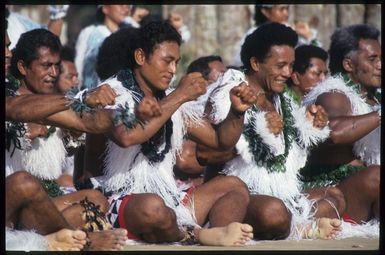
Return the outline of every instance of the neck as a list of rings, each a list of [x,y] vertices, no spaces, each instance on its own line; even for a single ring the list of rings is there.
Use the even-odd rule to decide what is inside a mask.
[[[33,94],[33,93],[28,87],[23,79],[21,79],[20,82],[20,86],[18,90],[18,91],[21,95],[26,94]]]
[[[133,72],[134,76],[140,88],[143,92],[145,96],[154,97],[156,96],[156,91],[153,90],[148,84],[148,83],[143,77],[140,72],[138,68],[137,68],[133,70]]]
[[[106,18],[104,24],[106,25],[109,30],[113,33],[117,31],[119,27],[117,23],[113,22],[112,20],[107,17]]]
[[[298,95],[301,100],[303,99],[304,94],[299,87],[293,85],[292,87],[291,85],[291,88],[296,95]]]
[[[368,88],[365,86],[361,84],[350,74],[348,74],[349,79],[355,84],[358,85],[359,91],[362,96],[366,99],[367,99],[368,95],[368,94],[371,90],[372,89]]]
[[[256,102],[257,107],[262,109],[263,110],[270,110],[274,109],[273,102],[273,95],[274,93],[270,91],[263,88],[257,78],[255,74],[255,73],[249,75],[245,75],[246,79],[247,80],[250,87],[253,88],[258,96],[257,103]]]

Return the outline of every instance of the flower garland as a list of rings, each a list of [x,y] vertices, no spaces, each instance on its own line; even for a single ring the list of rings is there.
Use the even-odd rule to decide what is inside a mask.
[[[268,146],[263,141],[259,134],[257,134],[252,124],[255,123],[255,119],[252,114],[248,120],[243,133],[245,137],[249,144],[249,148],[251,152],[254,156],[254,159],[258,166],[262,166],[266,164],[268,172],[285,172],[286,170],[285,163],[290,149],[291,149],[293,141],[296,141],[298,134],[298,130],[294,126],[294,118],[292,114],[291,115],[292,109],[289,99],[282,94],[280,94],[281,107],[282,115],[284,121],[283,132],[285,146],[284,153],[277,156],[273,155]],[[254,112],[259,112],[262,111],[254,105],[249,109]]]
[[[173,125],[171,117],[162,128],[152,137],[147,141],[141,144],[141,152],[152,162],[158,162],[163,161],[166,153],[168,153],[171,147],[171,138],[173,131]],[[129,69],[122,69],[116,74],[117,80],[121,82],[124,87],[134,93],[138,96],[139,100],[135,100],[135,107],[137,107],[139,103],[143,98],[144,94],[137,83],[131,70]],[[114,123],[122,123],[128,128],[133,128],[137,123],[141,124],[140,120],[137,119],[134,113],[130,113],[128,103],[124,105],[119,105],[116,113],[115,114]],[[157,149],[163,138],[164,137],[166,143],[165,147],[162,151],[158,153]],[[165,96],[164,92],[158,95],[157,99],[159,100]]]

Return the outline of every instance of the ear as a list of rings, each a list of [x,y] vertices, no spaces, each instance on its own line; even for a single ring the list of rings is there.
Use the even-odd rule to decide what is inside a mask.
[[[352,59],[350,58],[344,58],[342,61],[342,65],[346,72],[351,73],[353,70],[353,66]]]
[[[299,76],[298,72],[293,72],[291,75],[291,79],[294,85],[299,86],[299,83],[300,85],[298,74]]]
[[[26,69],[27,67],[25,65],[23,60],[19,60],[17,63],[17,67],[20,73],[24,76],[25,76],[27,72],[26,73]]]
[[[259,70],[259,64],[258,60],[254,57],[251,57],[250,60],[250,64],[252,69],[256,72],[260,71]]]
[[[134,54],[135,62],[140,66],[141,66],[145,63],[145,59],[146,60],[144,51],[140,48],[136,49],[135,48]]]
[[[105,5],[101,5],[103,6],[101,8],[103,9],[101,9],[103,14],[106,15],[108,11],[107,8],[109,8]]]

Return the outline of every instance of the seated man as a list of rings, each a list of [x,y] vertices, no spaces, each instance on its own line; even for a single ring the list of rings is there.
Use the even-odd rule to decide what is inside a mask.
[[[278,23],[269,23],[259,27],[247,37],[241,51],[241,59],[246,69],[245,73],[230,69],[226,72],[220,85],[213,92],[208,101],[210,111],[208,115],[213,124],[221,123],[231,105],[226,94],[241,81],[245,81],[258,95],[257,103],[246,111],[244,131],[230,156],[227,151],[223,156],[206,151],[197,151],[198,158],[205,158],[206,163],[225,163],[221,169],[223,174],[240,177],[246,184],[251,194],[250,201],[245,221],[253,226],[255,237],[259,239],[310,238],[333,239],[340,230],[340,221],[329,213],[335,213],[333,206],[321,199],[315,201],[303,193],[298,176],[299,169],[305,164],[309,147],[328,137],[329,131],[326,126],[327,118],[322,107],[299,107],[285,90],[285,83],[292,73],[291,67],[294,62],[294,48],[297,43],[298,35],[290,28]],[[333,201],[338,210],[344,210],[343,198],[338,197],[330,190],[324,190],[324,196]],[[313,208],[315,202],[326,206]],[[313,222],[317,222],[313,226],[319,226],[317,231],[311,227]],[[335,189],[335,194],[342,194]]]
[[[293,67],[293,71],[291,77],[288,81],[289,88],[288,93],[291,93],[292,98],[300,105],[305,94],[312,90],[318,83],[326,79],[328,71],[326,61],[327,63],[328,56],[327,52],[321,48],[316,46],[310,45],[303,45],[295,48],[295,61]]]
[[[99,217],[88,217],[89,209],[93,208],[92,214],[100,213],[100,209],[85,199],[80,204],[74,204],[79,194],[65,196],[63,205],[56,201],[63,198],[50,199],[36,178],[21,169],[16,169],[16,172],[8,175],[6,180],[6,217],[7,249],[12,250],[16,249],[33,250],[78,250],[82,249],[97,250],[121,250],[126,240],[126,231],[121,229],[113,230],[106,230],[99,232],[88,233],[88,243],[86,243],[86,234],[81,231],[71,230],[80,227],[87,231],[96,229],[90,228],[96,219],[100,225],[100,229],[106,229],[111,228]],[[6,99],[6,120],[11,119],[15,121],[37,121],[41,118],[47,118],[51,115],[68,109],[68,99],[60,95],[35,95],[15,96],[17,87],[10,85],[15,85],[16,80],[11,78],[9,71],[11,65],[12,53],[8,48],[10,43],[6,32],[5,53],[6,59],[5,72],[7,77],[6,86],[7,95]],[[7,138],[12,138],[13,146],[17,146],[19,139],[25,134],[21,133],[7,133]],[[68,221],[62,216],[72,217],[71,213],[80,215],[85,220],[80,222]],[[91,192],[81,192],[80,196],[90,196],[92,200],[99,196],[100,201],[106,200],[92,190]],[[60,116],[52,122],[63,123],[68,119]],[[23,230],[34,229],[37,233],[25,231]],[[64,204],[66,208],[61,213],[59,211]],[[88,207],[83,210],[84,204]],[[110,100],[105,95],[105,100]],[[76,122],[82,122],[81,118]]]
[[[351,222],[362,223],[379,217],[380,153],[381,105],[381,47],[378,40],[379,32],[376,28],[365,24],[358,24],[337,29],[332,35],[329,52],[330,56],[329,68],[333,76],[322,82],[304,98],[304,104],[317,104],[323,106],[329,115],[331,132],[328,140],[312,151],[308,164],[301,172],[306,187],[322,187],[334,185],[342,191],[346,200],[346,209],[343,216],[346,220]]]
[[[192,113],[191,109],[181,109],[182,104],[195,99],[206,92],[206,82],[200,73],[192,73],[182,78],[177,88],[166,97],[165,93],[175,72],[180,56],[179,47],[182,41],[179,34],[168,22],[153,22],[141,27],[138,33],[137,43],[130,53],[131,64],[106,81],[119,94],[113,107],[105,107],[115,109],[115,127],[108,134],[109,139],[106,152],[105,173],[99,180],[104,190],[113,194],[110,198],[110,219],[113,226],[121,226],[130,231],[130,238],[138,238],[151,243],[180,241],[184,243],[197,242],[206,245],[237,246],[242,245],[252,238],[252,227],[247,224],[242,224],[248,202],[248,192],[243,183],[236,177],[221,177],[181,193],[176,185],[173,174],[176,154],[180,151],[184,135],[188,134],[194,140],[214,148],[227,148],[233,146],[239,137],[243,122],[243,113],[255,100],[254,93],[244,83],[236,87],[229,94],[232,104],[232,109],[217,131],[208,123]],[[146,97],[154,99],[160,106],[161,112],[155,116],[144,122],[138,120],[136,113],[137,105]],[[211,228],[207,229],[201,228],[208,220]]]
[[[189,107],[199,107],[202,112],[204,111],[204,107],[209,96],[212,90],[216,87],[215,83],[219,77],[220,78],[227,69],[223,63],[221,57],[212,55],[209,56],[201,57],[191,62],[187,69],[186,73],[199,72],[208,83],[207,92],[199,97],[196,101],[190,102],[188,103],[193,105]],[[197,144],[190,139],[185,140],[183,143],[183,147],[180,155],[178,155],[176,159],[176,163],[174,167],[174,171],[178,178],[184,180],[183,183],[191,179],[194,185],[198,184],[202,182],[201,174],[203,174],[205,167],[199,164],[196,158],[196,148]]]

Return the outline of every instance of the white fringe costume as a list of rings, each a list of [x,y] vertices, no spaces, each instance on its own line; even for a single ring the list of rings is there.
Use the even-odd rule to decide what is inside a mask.
[[[342,93],[349,99],[351,106],[353,116],[366,114],[373,111],[372,107],[364,101],[366,100],[352,88],[346,85],[342,77],[343,76],[336,76],[334,77],[330,77],[322,82],[311,91],[304,97],[303,104],[306,105],[314,104],[316,101],[319,95],[329,92]],[[380,135],[381,125],[364,137],[354,143],[353,152],[358,157],[367,165],[377,164],[378,165],[381,163],[380,158],[380,149],[381,133]]]
[[[366,103],[364,98],[351,87],[346,85],[342,75],[337,75],[339,76],[330,77],[319,84],[303,98],[303,105],[309,105],[314,104],[319,96],[324,93],[331,92],[344,94],[350,102],[353,116],[366,114],[373,111],[372,106]],[[353,153],[363,161],[365,165],[380,164],[380,149],[381,133],[380,135],[381,125],[367,135],[354,143],[353,149]],[[344,238],[354,236],[375,237],[379,237],[379,222],[374,219],[364,224],[358,225],[353,225],[343,222],[342,226],[344,230],[339,236]]]
[[[127,148],[121,148],[112,141],[108,141],[105,162],[105,175],[100,180],[104,188],[109,191],[122,195],[134,193],[153,193],[158,195],[164,199],[166,205],[176,211],[178,225],[193,225],[197,226],[192,205],[192,209],[181,204],[184,194],[177,188],[173,172],[173,167],[176,161],[176,157],[182,147],[183,139],[186,133],[188,125],[199,124],[201,119],[197,111],[182,106],[172,115],[173,131],[171,138],[171,149],[165,154],[165,158],[159,162],[151,162],[141,151],[141,145],[134,145]],[[119,104],[124,105],[128,103],[130,112],[134,114],[135,101],[139,100],[135,92],[128,90],[115,78],[110,78],[103,83],[108,83],[115,91],[118,95],[114,106],[107,106],[108,109],[116,109]],[[162,150],[165,145],[164,140],[159,149]]]
[[[51,134],[48,138],[44,138],[38,137],[32,140],[32,141],[25,136],[21,139],[22,150],[16,148],[12,156],[11,156],[14,146],[12,143],[10,150],[6,150],[6,176],[7,176],[17,171],[23,170],[27,171],[38,178],[46,180],[56,180],[62,173],[62,169],[65,159],[67,153],[63,143],[61,130],[57,128],[55,132]]]
[[[11,229],[6,227],[5,231],[6,241],[5,249],[9,251],[49,251],[49,245],[45,237],[37,233],[32,230],[26,230],[24,231]]]
[[[251,194],[260,194],[274,196],[281,199],[292,213],[292,229],[289,239],[300,239],[305,228],[297,226],[305,226],[313,220],[314,213],[312,209],[313,204],[301,190],[301,183],[297,176],[299,169],[305,165],[307,156],[307,148],[312,145],[324,140],[329,136],[329,130],[327,127],[321,130],[314,128],[305,117],[305,107],[300,107],[286,95],[290,100],[296,127],[300,134],[299,145],[294,140],[285,163],[286,172],[269,172],[265,163],[257,164],[253,155],[249,148],[249,144],[243,133],[236,145],[238,156],[225,164],[223,172],[228,175],[237,176],[245,182],[249,189]],[[222,121],[227,115],[230,109],[231,104],[229,96],[229,91],[234,87],[245,81],[244,73],[230,69],[225,74],[221,85],[213,91],[208,101],[212,104],[212,111],[208,117],[216,124]],[[277,137],[269,131],[265,117],[266,112],[254,112],[249,109],[246,113],[245,118],[245,123],[250,122],[250,117],[254,117],[255,122],[251,123],[264,142],[275,156],[283,154],[285,146],[282,133]],[[275,96],[274,103],[277,110],[281,114],[281,103],[279,97]]]

